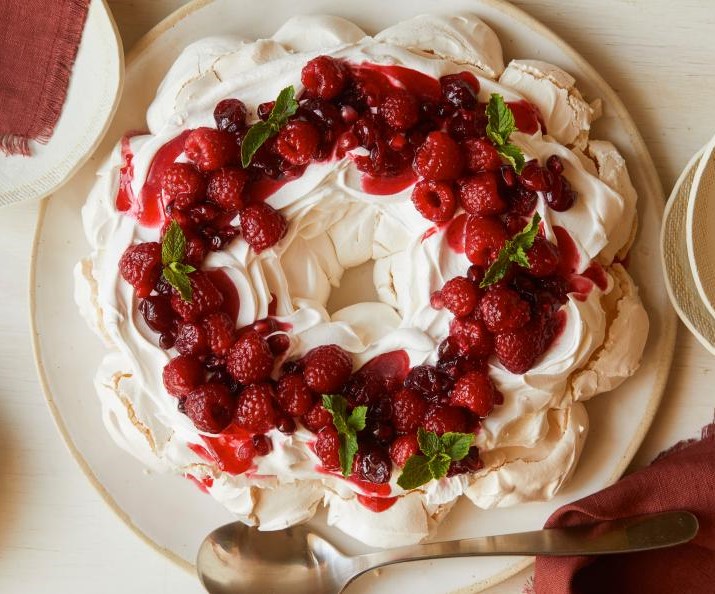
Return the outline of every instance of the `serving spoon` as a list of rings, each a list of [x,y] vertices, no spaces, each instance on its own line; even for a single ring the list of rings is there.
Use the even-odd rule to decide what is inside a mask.
[[[520,556],[548,555],[553,556],[596,555],[632,552],[669,547],[690,541],[698,532],[698,521],[694,515],[685,511],[673,511],[603,522],[582,527],[560,528],[424,544],[353,556],[344,555],[330,543],[316,534],[307,525],[299,525],[280,531],[261,531],[238,522],[227,524],[211,532],[201,544],[197,559],[198,574],[205,588],[213,594],[337,594],[360,575],[377,567],[418,560],[454,557],[515,555]]]

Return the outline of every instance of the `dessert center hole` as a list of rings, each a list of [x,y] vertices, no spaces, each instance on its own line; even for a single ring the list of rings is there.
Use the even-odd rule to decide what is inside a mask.
[[[326,306],[327,311],[331,315],[337,311],[351,305],[366,302],[376,302],[380,301],[373,280],[374,260],[370,260],[355,267],[347,269],[344,273],[340,282],[340,286],[332,289],[331,293]]]

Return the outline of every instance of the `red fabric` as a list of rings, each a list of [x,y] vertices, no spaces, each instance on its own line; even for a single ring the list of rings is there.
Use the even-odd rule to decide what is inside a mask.
[[[0,0],[0,150],[6,154],[30,154],[29,141],[47,142],[51,137],[65,101],[70,75],[82,34],[90,0]]]
[[[672,548],[640,553],[597,557],[537,558],[533,587],[536,594],[715,594],[715,423],[703,429],[702,440],[681,443],[662,454],[648,467],[625,477],[611,487],[561,508],[550,517],[544,527],[555,527],[587,524],[602,520],[670,510],[689,510],[698,517],[700,528],[697,537],[689,543]]]

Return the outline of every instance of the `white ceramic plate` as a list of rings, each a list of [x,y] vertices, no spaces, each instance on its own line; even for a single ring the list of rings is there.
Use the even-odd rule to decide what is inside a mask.
[[[88,250],[81,231],[79,210],[93,181],[95,167],[125,130],[144,127],[144,114],[162,77],[184,45],[209,34],[236,33],[249,37],[269,36],[294,13],[331,13],[350,18],[370,33],[413,15],[436,10],[433,0],[362,0],[358,3],[338,3],[325,0],[263,0],[260,4],[219,0],[193,2],[167,19],[146,37],[128,58],[126,90],[112,126],[97,155],[63,190],[47,202],[39,217],[31,281],[32,315],[38,371],[52,412],[74,456],[108,502],[137,533],[167,555],[189,568],[201,539],[214,527],[232,518],[223,508],[179,476],[148,476],[137,461],[117,448],[103,428],[91,378],[102,356],[102,347],[80,318],[72,301],[72,267]],[[604,99],[604,116],[595,130],[595,137],[612,140],[625,155],[640,199],[641,232],[632,252],[630,268],[639,285],[651,319],[651,331],[640,372],[613,394],[600,396],[588,404],[592,428],[577,473],[560,494],[551,502],[480,512],[466,500],[458,503],[433,537],[438,540],[537,529],[558,506],[596,491],[616,480],[625,469],[647,431],[662,394],[672,358],[676,323],[662,280],[658,252],[658,239],[664,199],[654,165],[633,123],[617,96],[586,62],[545,27],[502,0],[451,0],[440,3],[439,11],[473,10],[495,29],[503,43],[506,57],[537,57],[558,64],[575,75],[587,96]],[[504,579],[530,564],[529,558],[487,558],[462,560],[456,559],[386,569],[359,579],[348,592],[393,593],[400,590],[440,593],[461,591],[475,592]],[[328,536],[349,553],[365,550],[352,540],[332,530]],[[320,516],[313,521],[320,527]]]
[[[691,266],[692,261],[688,253],[686,237],[690,238],[687,223],[688,215],[692,210],[691,203],[694,193],[694,183],[704,154],[709,153],[706,146],[692,158],[677,181],[666,206],[661,233],[661,255],[667,290],[674,308],[685,325],[706,349],[715,354],[715,318],[711,315],[699,293]],[[715,211],[715,199],[711,206]]]
[[[0,206],[28,199],[45,197],[55,191],[79,169],[93,153],[107,130],[118,103],[123,81],[124,59],[121,41],[113,19],[104,0],[92,0],[68,88],[65,104],[50,141],[46,144],[31,142],[32,157],[0,155]]]
[[[715,324],[715,234],[713,230],[715,226],[715,136],[706,146],[696,169],[689,197],[686,222],[686,245],[695,284],[699,294],[709,313],[713,324]]]

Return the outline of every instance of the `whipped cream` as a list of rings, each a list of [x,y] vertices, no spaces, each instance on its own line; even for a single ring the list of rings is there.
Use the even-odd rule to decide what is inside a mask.
[[[240,97],[254,119],[257,106],[291,84],[300,91],[300,68],[315,55],[326,54],[352,61],[402,65],[435,77],[470,69],[480,80],[480,101],[498,92],[511,102],[526,98],[541,110],[548,134],[513,133],[512,138],[529,159],[560,155],[565,175],[580,196],[572,210],[560,213],[547,208],[541,195],[537,206],[548,238],[555,241],[554,226],[566,227],[575,244],[582,273],[594,259],[606,266],[607,287],[594,286],[586,298],[570,295],[565,307],[565,328],[550,350],[524,375],[513,375],[496,362],[490,363],[490,376],[506,398],[486,420],[476,439],[486,466],[477,474],[443,478],[406,494],[397,484],[395,471],[388,488],[396,503],[377,515],[358,501],[359,485],[319,471],[319,461],[310,447],[316,436],[303,428],[290,436],[271,430],[272,452],[254,459],[255,468],[238,476],[225,472],[196,452],[203,437],[163,388],[161,371],[172,355],[161,349],[139,313],[133,290],[117,273],[119,257],[131,243],[157,240],[157,230],[143,227],[114,208],[122,157],[118,146],[103,166],[81,215],[92,254],[76,266],[76,300],[85,319],[112,349],[103,360],[95,379],[106,427],[117,442],[153,470],[187,474],[204,481],[209,493],[245,522],[270,531],[310,519],[321,502],[329,508],[328,522],[369,545],[391,547],[422,541],[462,494],[482,509],[550,498],[573,472],[587,433],[588,419],[581,401],[614,387],[636,370],[649,325],[632,281],[623,267],[611,263],[631,243],[636,199],[622,158],[611,144],[587,140],[595,110],[581,98],[571,77],[556,67],[539,62],[513,62],[504,70],[501,47],[495,33],[471,13],[446,17],[420,16],[370,37],[353,24],[337,17],[307,16],[291,18],[271,39],[254,41],[224,37],[207,38],[187,47],[171,68],[147,114],[149,134],[130,139],[134,170],[132,189],[138,195],[157,150],[185,129],[211,125],[214,105],[226,97]],[[266,200],[290,221],[286,238],[258,255],[241,239],[208,257],[204,267],[222,270],[234,283],[240,296],[239,327],[267,317],[275,294],[278,320],[291,324],[289,358],[299,357],[315,346],[336,342],[352,354],[357,368],[379,354],[405,349],[412,366],[436,360],[436,347],[448,333],[450,313],[430,307],[429,296],[449,279],[464,273],[470,262],[444,242],[444,233],[416,212],[410,200],[411,187],[390,196],[368,195],[361,186],[361,175],[348,158],[336,162],[312,163],[301,177],[284,185]],[[346,270],[373,260],[378,301],[353,305],[329,314],[325,305]]]

